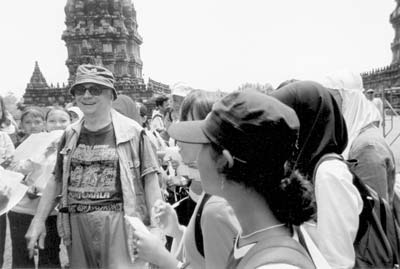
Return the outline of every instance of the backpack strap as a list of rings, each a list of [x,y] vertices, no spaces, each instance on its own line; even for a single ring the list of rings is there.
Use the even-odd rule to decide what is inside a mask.
[[[329,153],[324,155],[318,160],[317,164],[316,164],[313,172],[312,181],[313,185],[315,183],[315,179],[317,170],[321,163],[328,160],[339,160],[344,162],[345,161],[343,157],[340,155],[336,153]]]
[[[303,269],[315,269],[314,265],[307,253],[299,243],[289,236],[275,236],[259,242],[249,250],[247,254],[243,257],[239,264],[237,268],[239,269],[246,268],[255,268],[259,267],[263,265],[280,263],[285,264],[296,266]]]
[[[160,114],[159,113],[155,114],[152,118],[152,120],[153,120],[158,117],[161,117],[159,118],[163,119],[163,116]]]
[[[197,249],[202,256],[204,257],[204,251],[203,238],[201,226],[201,218],[204,206],[211,196],[210,194],[206,193],[205,193],[197,212],[195,220],[195,240]]]

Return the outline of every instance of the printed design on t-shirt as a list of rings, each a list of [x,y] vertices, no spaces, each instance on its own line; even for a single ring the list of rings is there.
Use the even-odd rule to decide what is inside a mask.
[[[68,191],[69,204],[99,204],[104,205],[110,203],[121,202],[121,189],[118,171],[118,156],[115,148],[109,145],[97,145],[91,146],[83,144],[79,144],[73,154],[71,161],[71,170]]]

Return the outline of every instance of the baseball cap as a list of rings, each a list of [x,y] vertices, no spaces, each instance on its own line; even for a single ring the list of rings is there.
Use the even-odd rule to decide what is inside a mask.
[[[373,89],[369,89],[365,92],[370,93],[374,93],[374,90]]]
[[[88,83],[92,83],[104,86],[113,90],[114,101],[117,97],[117,92],[114,86],[114,81],[115,83],[114,77],[112,72],[105,68],[101,66],[97,66],[89,64],[86,64],[78,66],[76,74],[76,78],[75,82],[70,89],[70,94],[74,96],[74,88],[81,84]]]
[[[234,92],[226,96],[216,103],[214,105],[212,110],[208,115],[205,120],[199,121],[186,121],[171,124],[168,130],[169,135],[178,141],[189,143],[200,144],[213,143],[222,148],[229,150],[232,155],[241,161],[264,165],[266,160],[276,162],[286,161],[291,154],[297,139],[299,127],[299,121],[294,110],[276,99],[267,95],[258,92],[254,90],[240,92]]]

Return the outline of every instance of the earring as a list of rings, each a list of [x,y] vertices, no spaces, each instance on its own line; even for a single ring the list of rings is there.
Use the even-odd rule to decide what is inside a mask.
[[[225,178],[222,178],[221,181],[221,187],[220,185],[221,190],[225,190],[224,189]]]

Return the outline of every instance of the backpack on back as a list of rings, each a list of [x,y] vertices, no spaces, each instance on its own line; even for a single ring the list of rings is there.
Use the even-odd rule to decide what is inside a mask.
[[[383,199],[371,188],[367,185],[352,171],[353,163],[345,161],[341,155],[331,153],[321,157],[314,169],[313,183],[314,183],[316,171],[319,165],[324,161],[336,159],[345,162],[353,176],[353,183],[359,192],[363,202],[363,208],[359,218],[359,226],[354,243],[353,243],[356,255],[356,259],[354,268],[398,268],[400,254],[399,231],[399,227],[395,218],[392,210],[388,203]]]
[[[236,268],[239,269],[251,269],[259,267],[263,265],[272,264],[287,264],[298,267],[302,269],[315,269],[315,266],[305,250],[299,243],[289,236],[276,236],[260,242],[256,243],[240,261]]]

